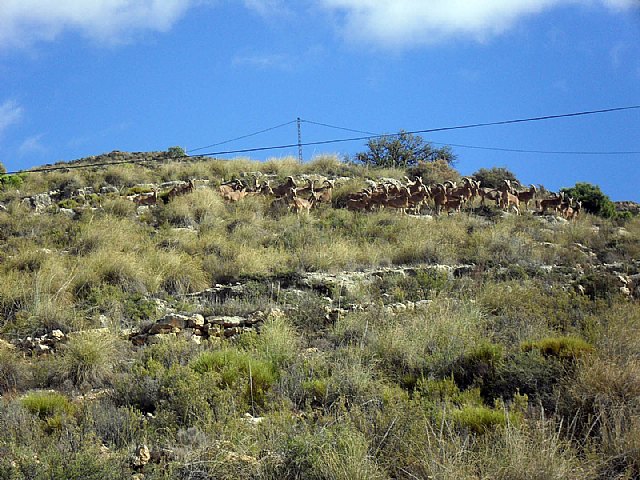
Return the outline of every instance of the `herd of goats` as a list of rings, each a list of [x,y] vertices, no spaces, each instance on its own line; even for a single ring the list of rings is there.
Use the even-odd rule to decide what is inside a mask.
[[[519,214],[523,208],[527,212],[531,205],[540,213],[552,212],[567,219],[576,219],[582,208],[581,202],[576,202],[562,193],[552,193],[544,198],[536,198],[539,192],[534,185],[524,189],[517,181],[503,180],[498,188],[481,187],[480,181],[465,176],[458,182],[449,181],[431,185],[425,185],[419,176],[412,180],[406,177],[404,182],[389,178],[378,182],[366,180],[368,186],[360,191],[348,194],[339,205],[353,211],[370,211],[388,208],[404,213],[409,212],[420,213],[424,206],[430,206],[435,214],[459,212],[465,207],[472,208],[478,199],[481,206],[492,204],[499,208]],[[332,204],[335,180],[324,180],[319,187],[314,180],[308,179],[305,185],[299,185],[293,177],[289,176],[284,182],[276,186],[271,186],[270,181],[266,179],[261,185],[256,177],[252,185],[237,179],[222,183],[217,190],[227,202],[237,202],[249,196],[262,195],[273,198],[273,207],[284,207],[296,213],[307,213],[318,204]],[[195,191],[195,182],[191,180],[187,183],[175,186],[161,198],[167,203],[174,197]],[[152,194],[137,195],[131,199],[138,205],[155,205],[158,201],[158,194],[155,190]]]

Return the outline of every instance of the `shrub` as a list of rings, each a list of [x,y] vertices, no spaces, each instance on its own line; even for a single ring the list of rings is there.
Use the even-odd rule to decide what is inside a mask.
[[[333,175],[334,176],[348,174],[348,165],[343,162],[335,155],[319,155],[314,157],[311,161],[305,164],[305,170],[310,173],[315,174]]]
[[[553,410],[556,405],[557,398],[554,393],[557,386],[562,383],[569,374],[562,361],[555,357],[545,357],[537,349],[527,352],[515,352],[505,356],[504,360],[498,364],[492,373],[483,377],[483,381],[480,387],[482,396],[487,404],[491,404],[497,399],[509,400],[517,394],[526,395],[535,404],[539,403],[547,410]]]
[[[482,386],[487,379],[493,377],[503,361],[503,349],[501,345],[494,344],[483,341],[462,356],[454,363],[452,370],[452,374],[458,386],[463,389],[467,388],[473,385],[478,386]]]
[[[272,314],[265,323],[256,339],[255,347],[258,354],[265,359],[277,369],[285,367],[289,364],[296,358],[299,347],[299,337],[297,333],[291,326],[284,316]]]
[[[368,152],[359,152],[356,156],[357,162],[374,167],[401,167],[406,168],[415,165],[420,161],[425,162],[443,160],[448,164],[453,164],[457,158],[450,147],[434,148],[430,143],[426,142],[419,136],[401,131],[396,135],[376,137],[367,142]]]
[[[109,382],[120,355],[115,339],[107,332],[83,332],[74,334],[64,346],[60,362],[61,378],[69,379],[75,386],[82,386],[99,387]]]
[[[102,207],[105,213],[114,217],[119,218],[124,218],[129,217],[135,214],[136,209],[136,205],[132,202],[124,198],[118,197],[114,198],[107,198],[101,201]]]
[[[158,425],[174,428],[176,424],[186,426],[208,422],[219,410],[233,407],[222,401],[218,402],[220,377],[211,373],[200,374],[187,365],[199,347],[189,340],[168,338],[146,348],[128,370],[117,375],[114,380],[113,400],[118,406],[135,408],[146,413],[155,413]]]
[[[573,187],[560,189],[565,195],[574,199],[574,201],[581,201],[583,207],[586,212],[606,218],[611,218],[616,216],[616,209],[615,205],[608,196],[601,191],[599,186],[590,184],[585,182],[579,182]]]
[[[465,406],[459,409],[455,409],[450,412],[451,417],[453,421],[458,427],[469,431],[476,434],[483,434],[499,427],[504,427],[509,419],[509,415],[506,411],[494,409],[483,406]]]
[[[481,187],[494,188],[498,188],[503,184],[505,180],[513,181],[517,181],[515,174],[504,167],[492,167],[491,169],[481,168],[472,175],[474,179],[481,182]]]
[[[156,211],[157,218],[161,224],[165,222],[174,227],[192,227],[210,224],[224,215],[226,209],[222,198],[212,189],[205,188],[203,189],[197,189],[191,194],[180,196],[174,199],[166,205]]]
[[[449,162],[439,159],[438,160],[426,162],[420,161],[414,166],[408,168],[407,173],[411,178],[421,177],[423,181],[426,185],[438,183],[442,183],[448,181],[458,181],[460,178],[460,173],[450,166]]]
[[[72,412],[73,408],[71,403],[67,397],[59,393],[50,391],[37,391],[28,394],[21,399],[22,406],[32,414],[37,416],[42,419],[56,415],[64,414],[68,414]]]
[[[449,372],[453,362],[482,339],[483,327],[483,320],[479,313],[471,304],[462,302],[456,303],[446,300],[435,300],[428,309],[397,315],[386,315],[376,312],[370,315],[347,315],[338,321],[335,328],[337,335],[342,336],[341,330],[351,324],[361,331],[355,333],[355,342],[366,346],[379,360],[383,369],[394,378],[402,378],[405,374],[441,376]]]
[[[382,469],[377,466],[374,459],[369,454],[370,446],[366,438],[353,427],[348,425],[336,427],[329,431],[327,436],[319,447],[313,461],[314,467],[322,477],[338,480],[381,480],[387,478]]]
[[[173,146],[168,148],[167,152],[170,158],[183,158],[187,156],[186,152],[185,152],[184,148],[183,148],[179,146]]]
[[[614,275],[598,272],[596,273],[589,273],[580,278],[578,282],[584,289],[584,293],[593,300],[602,299],[611,301],[616,296],[620,294],[619,283],[618,279]]]
[[[91,428],[102,443],[108,446],[120,449],[127,448],[131,445],[143,441],[144,429],[144,422],[141,412],[129,406],[116,406],[110,399],[107,398],[96,401],[82,403],[81,410],[78,414],[81,418],[82,424]]]
[[[524,342],[521,346],[522,350],[526,352],[533,350],[537,350],[546,356],[552,356],[561,359],[575,360],[594,351],[594,347],[581,338],[566,336],[568,337],[549,337],[536,341]]]
[[[533,480],[562,479],[579,480],[587,478],[614,478],[612,477],[595,477],[593,469],[593,461],[587,456],[581,455],[569,440],[564,439],[561,434],[561,427],[553,420],[543,420],[521,426],[512,422],[479,438],[467,460],[475,465],[474,477],[502,480]]]
[[[212,372],[219,374],[220,378],[220,388],[240,388],[244,399],[247,404],[252,406],[264,406],[266,395],[273,385],[276,379],[276,370],[272,364],[267,361],[257,358],[249,352],[232,348],[226,348],[222,350],[203,352],[191,363],[191,368],[201,375]]]
[[[148,254],[147,263],[146,267],[154,274],[154,278],[160,281],[159,288],[172,295],[179,295],[201,291],[210,286],[209,278],[203,269],[201,262],[186,253],[171,251],[157,251]]]
[[[449,284],[448,276],[446,272],[434,270],[417,270],[416,272],[402,275],[384,275],[369,288],[379,288],[381,295],[390,295],[390,300],[398,302],[410,301],[414,301],[433,298],[436,294],[445,289]]]
[[[8,175],[0,173],[0,190],[8,190],[21,188],[24,182],[24,174],[18,174]]]
[[[31,382],[32,376],[27,364],[24,359],[16,355],[8,348],[4,346],[0,343],[0,395],[5,393],[19,391],[28,387]]]

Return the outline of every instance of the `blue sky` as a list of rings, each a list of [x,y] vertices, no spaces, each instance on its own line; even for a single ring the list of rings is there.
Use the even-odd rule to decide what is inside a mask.
[[[188,150],[217,143],[300,118],[362,131],[388,133],[636,105],[640,105],[640,0],[297,0],[57,0],[3,0],[0,9],[0,159],[10,171],[117,150],[135,151],[164,150],[177,144]],[[640,109],[558,120],[424,134],[425,139],[436,143],[523,150],[589,152],[640,152]],[[613,200],[640,200],[640,154],[594,155],[534,154],[456,147],[459,171],[467,175],[482,167],[502,166],[511,169],[523,182],[541,184],[554,190],[583,181],[598,184]],[[297,143],[296,126],[292,124],[262,134],[209,149],[203,152]],[[364,141],[304,147],[305,160],[324,153],[351,154],[366,149]],[[302,142],[354,137],[359,134],[302,123]],[[297,148],[249,154],[255,160],[297,154]]]

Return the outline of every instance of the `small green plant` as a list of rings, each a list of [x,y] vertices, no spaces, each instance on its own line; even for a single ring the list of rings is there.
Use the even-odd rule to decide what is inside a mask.
[[[51,391],[37,391],[28,394],[21,399],[22,405],[32,414],[37,416],[42,419],[62,414],[68,414],[72,412],[73,408],[69,399],[65,396],[59,393]]]
[[[249,352],[233,348],[226,348],[222,350],[202,352],[191,364],[191,368],[201,375],[212,372],[220,374],[220,387],[225,388],[240,388],[244,399],[250,406],[263,405],[266,399],[266,394],[276,381],[276,370],[270,362],[257,358]]]
[[[0,344],[0,394],[22,390],[31,382],[31,374],[25,360],[17,356],[9,349]]]
[[[451,418],[458,427],[468,430],[473,433],[478,434],[482,434],[499,427],[503,427],[507,424],[508,414],[504,411],[482,406],[465,406],[459,409],[455,409],[451,411]]]
[[[475,385],[479,386],[483,384],[486,379],[493,376],[503,360],[503,349],[501,345],[483,341],[471,350],[460,357],[453,365],[452,372],[456,382],[463,389]]]
[[[18,189],[23,185],[24,181],[24,174],[15,174],[11,175],[5,174],[0,174],[0,189],[3,190]]]
[[[109,333],[101,332],[94,334],[87,332],[75,334],[64,347],[60,363],[61,377],[69,379],[75,386],[89,386],[98,387],[109,381],[118,358],[118,354],[115,340]]]
[[[525,342],[520,346],[524,352],[535,350],[539,351],[546,356],[552,356],[557,358],[574,360],[591,353],[594,351],[594,347],[583,339],[577,337],[567,336],[565,337],[550,337],[544,338],[538,341],[533,341]]]

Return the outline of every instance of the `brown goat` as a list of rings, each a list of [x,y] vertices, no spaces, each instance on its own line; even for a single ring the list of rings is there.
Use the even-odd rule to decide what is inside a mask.
[[[519,191],[517,194],[520,204],[524,203],[525,209],[529,210],[528,209],[528,205],[531,200],[535,200],[535,198],[537,191],[535,185],[531,185],[529,190]]]
[[[302,198],[295,196],[290,200],[289,207],[292,211],[298,214],[304,213],[309,214],[311,209],[315,202],[313,196],[309,199]]]
[[[237,202],[246,197],[250,192],[249,192],[245,190],[234,190],[236,191],[226,192],[222,194],[223,198],[231,202]]]
[[[560,194],[554,197],[540,200],[538,203],[541,212],[544,213],[549,209],[553,209],[556,214],[561,207],[564,200],[564,193],[560,191]]]
[[[292,188],[296,188],[298,186],[292,176],[288,176],[285,183],[281,184],[276,187],[272,189],[274,196],[278,198],[284,196],[288,194]]]
[[[195,182],[191,179],[185,184],[180,185],[176,185],[165,195],[165,203],[172,201],[175,197],[191,193],[195,190]]]
[[[357,198],[348,198],[346,206],[348,210],[356,211],[369,210],[371,205],[371,198],[367,192]]]
[[[135,196],[132,200],[139,206],[148,206],[157,205],[158,196],[157,194],[157,190],[155,190],[150,194],[143,194]]]
[[[329,180],[325,180],[322,187],[315,189],[314,193],[315,201],[318,203],[332,203],[332,195],[334,186],[333,181]]]
[[[395,196],[387,198],[382,202],[385,207],[393,208],[399,210],[401,213],[405,213],[406,209],[410,207],[409,203],[410,193],[407,187],[401,187],[399,193]]]

